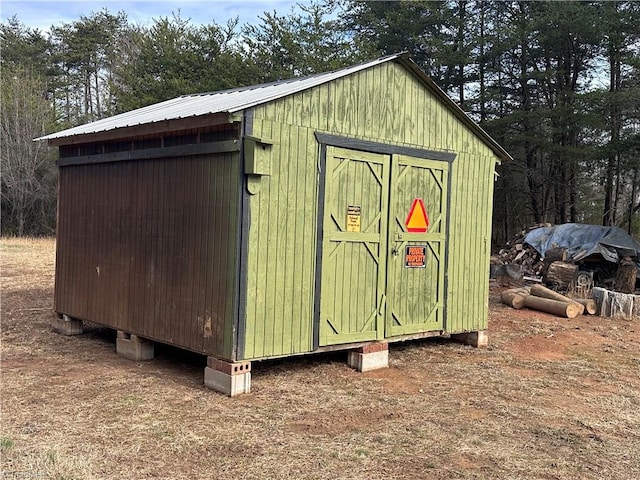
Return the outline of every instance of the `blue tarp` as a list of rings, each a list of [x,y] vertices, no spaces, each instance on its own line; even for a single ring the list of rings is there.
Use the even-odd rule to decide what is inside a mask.
[[[567,249],[568,261],[577,262],[594,254],[599,254],[606,260],[617,264],[624,256],[631,256],[640,266],[640,243],[634,239],[621,229],[617,227],[606,227],[594,225],[570,223],[566,224],[548,227],[541,227],[531,231],[525,236],[524,241],[537,250],[543,257],[545,252],[554,246]]]

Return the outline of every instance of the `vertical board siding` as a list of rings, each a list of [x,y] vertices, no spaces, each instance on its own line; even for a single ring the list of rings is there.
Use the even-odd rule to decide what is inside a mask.
[[[418,197],[423,198],[429,221],[428,233],[418,234],[401,245],[396,242],[394,247],[400,249],[400,255],[394,255],[390,262],[388,273],[387,307],[390,315],[387,334],[394,336],[404,334],[418,333],[427,329],[438,330],[443,329],[444,285],[444,245],[446,238],[446,226],[444,222],[447,210],[447,176],[448,164],[444,162],[415,161],[408,157],[397,156],[394,166],[392,203],[391,232],[403,232],[405,219],[414,199]],[[428,249],[425,268],[405,268],[403,249],[408,245],[425,245]]]
[[[324,253],[323,260],[322,299],[320,307],[320,345],[324,345],[382,338],[382,332],[378,332],[379,320],[379,296],[384,288],[384,268],[385,260],[388,177],[390,158],[386,155],[370,154],[335,148],[327,148],[327,185],[324,203]],[[346,228],[347,211],[350,205],[360,206],[360,232],[348,232]]]
[[[271,128],[279,123],[264,120],[254,127],[254,132],[259,128],[262,135],[274,139],[271,176],[262,178],[259,193],[250,197],[250,207],[246,321],[245,359],[306,352],[311,350],[313,304],[308,301],[313,298],[315,250],[315,215],[310,216],[309,211],[315,211],[317,202],[315,185],[317,174],[315,159],[313,168],[308,168],[304,160],[318,156],[313,131],[292,126],[286,129]],[[285,158],[294,160],[287,164]]]
[[[480,330],[486,328],[488,307],[487,303],[490,238],[490,218],[493,190],[493,171],[495,159],[490,157],[479,157],[462,153],[456,160],[453,170],[451,208],[451,226],[449,250],[449,260],[448,321],[447,330],[452,332]]]
[[[58,312],[199,352],[231,359],[233,346],[234,302],[237,281],[236,268],[237,248],[239,163],[237,154],[216,155],[62,167],[60,171],[60,183],[55,306]]]
[[[250,217],[248,263],[245,358],[250,359],[312,351],[313,317],[317,219],[319,191],[319,149],[313,133],[317,131],[396,145],[455,152],[458,156],[452,165],[449,244],[448,287],[445,299],[448,308],[447,331],[454,332],[487,328],[486,298],[488,286],[489,222],[491,211],[495,157],[489,148],[460,122],[419,80],[398,63],[388,62],[298,94],[255,107],[253,135],[274,139],[270,177],[262,177],[259,193],[249,197]]]

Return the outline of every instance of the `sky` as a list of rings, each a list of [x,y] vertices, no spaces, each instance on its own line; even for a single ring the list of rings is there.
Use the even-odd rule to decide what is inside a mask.
[[[93,0],[74,1],[70,0],[34,0],[28,1],[0,0],[0,16],[3,23],[15,14],[21,23],[30,28],[37,28],[46,32],[53,25],[57,26],[63,23],[68,23],[79,19],[81,15],[87,16],[104,8],[113,14],[122,11],[126,12],[129,22],[134,24],[149,25],[155,19],[162,17],[171,17],[173,12],[179,11],[182,19],[191,19],[192,24],[225,24],[228,19],[239,17],[240,25],[247,23],[255,24],[259,22],[258,17],[266,11],[275,11],[280,15],[290,14],[297,3],[308,3],[308,0],[208,0],[178,1],[174,0],[154,1],[141,0],[125,1]]]

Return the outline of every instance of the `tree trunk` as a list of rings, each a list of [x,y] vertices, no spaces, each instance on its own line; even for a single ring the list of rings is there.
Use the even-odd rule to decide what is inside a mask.
[[[94,75],[95,86],[94,93],[96,98],[95,99],[96,108],[95,109],[95,118],[91,120],[97,119],[101,119],[103,117],[100,98],[99,81],[99,68],[96,64]]]
[[[458,0],[458,28],[456,41],[458,50],[460,52],[461,58],[458,68],[458,84],[459,102],[460,108],[465,109],[465,88],[464,67],[465,63],[462,59],[462,52],[464,52],[464,35],[466,27],[466,15],[467,0]]]
[[[630,236],[632,233],[632,224],[634,209],[634,205],[637,192],[638,174],[638,168],[634,169],[632,184],[631,197],[629,202],[628,225],[627,232]]]
[[[609,147],[610,153],[607,161],[605,191],[603,221],[603,226],[611,226],[615,224],[615,220],[616,214],[615,209],[616,199],[614,198],[615,192],[615,182],[616,170],[619,164],[619,155],[617,151],[620,139],[621,121],[621,115],[620,108],[616,94],[620,91],[621,83],[621,56],[618,45],[613,44],[609,46],[609,61],[610,75],[609,98],[610,136]]]
[[[636,281],[637,267],[635,263],[631,257],[624,257],[618,266],[614,281],[613,289],[618,292],[630,294],[634,293]]]
[[[479,44],[480,52],[477,64],[479,77],[479,100],[480,124],[484,125],[487,116],[486,113],[486,95],[485,72],[485,2],[480,2],[479,35],[480,33]]]

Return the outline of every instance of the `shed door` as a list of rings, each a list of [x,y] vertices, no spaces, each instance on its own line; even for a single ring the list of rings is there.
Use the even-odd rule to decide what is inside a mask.
[[[446,210],[448,163],[395,155],[393,159],[390,204],[389,250],[388,265],[386,337],[443,329],[444,281]],[[416,199],[423,199],[428,227],[426,232],[411,232],[413,226],[422,227],[423,215],[418,204],[410,221],[409,215]]]
[[[448,163],[404,156],[376,154],[331,147],[327,147],[321,271],[319,342],[321,346],[382,339],[388,337],[443,329],[445,237]],[[407,222],[411,207],[416,199],[422,199],[429,225],[426,232],[411,232]],[[425,256],[414,255],[414,248]]]
[[[380,339],[384,337],[384,308],[386,276],[388,200],[390,172],[390,156],[384,155],[327,147],[322,250],[322,267],[319,340],[320,346]]]

